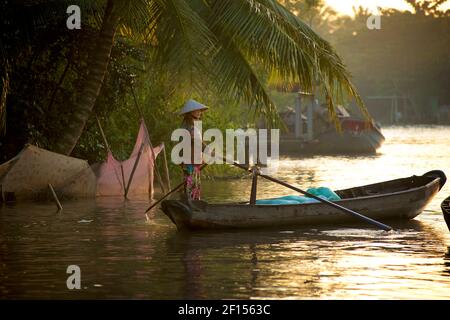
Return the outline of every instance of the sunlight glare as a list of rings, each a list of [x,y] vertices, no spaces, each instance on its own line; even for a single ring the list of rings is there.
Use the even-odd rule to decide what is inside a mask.
[[[407,10],[411,11],[412,7],[403,0],[325,0],[325,3],[334,9],[340,14],[353,16],[353,7],[357,8],[361,6],[368,9],[371,13],[378,13],[378,7],[387,8],[393,8],[401,10]]]

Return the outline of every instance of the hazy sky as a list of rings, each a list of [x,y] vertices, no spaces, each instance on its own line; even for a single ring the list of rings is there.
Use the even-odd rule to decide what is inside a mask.
[[[377,7],[387,7],[394,8],[402,10],[411,10],[411,8],[405,1],[401,0],[325,0],[326,3],[340,13],[345,14],[352,15],[353,13],[352,7],[354,6],[357,7],[362,6],[367,8],[371,11],[375,13],[377,12]],[[450,1],[447,1],[442,7],[446,9],[450,9]]]

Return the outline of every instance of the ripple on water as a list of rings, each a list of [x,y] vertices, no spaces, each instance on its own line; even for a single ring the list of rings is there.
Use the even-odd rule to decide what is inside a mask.
[[[413,221],[404,223],[393,223],[394,231],[386,232],[364,225],[304,228],[288,228],[276,230],[182,234],[178,232],[168,219],[157,209],[151,211],[150,221],[145,220],[144,212],[148,205],[147,201],[124,201],[119,198],[98,199],[94,201],[65,201],[63,212],[57,213],[53,204],[22,204],[1,207],[0,215],[0,298],[152,298],[165,299],[188,298],[243,298],[260,299],[271,298],[294,299],[310,298],[319,299],[335,298],[346,299],[397,299],[450,298],[450,254],[446,255],[450,241],[449,233],[440,213],[439,203],[450,194],[450,188],[448,183],[427,208],[426,212]],[[450,127],[395,127],[383,129],[387,140],[378,155],[367,157],[314,157],[298,159],[287,158],[282,161],[277,176],[303,187],[324,186],[339,189],[440,169],[450,173],[450,159],[447,153],[450,146]],[[247,178],[229,181],[203,181],[204,200],[212,201],[236,201],[249,200],[250,182]],[[82,290],[75,292],[66,289],[67,265],[78,264],[82,271]],[[260,198],[291,194],[292,192],[260,179],[258,193]]]

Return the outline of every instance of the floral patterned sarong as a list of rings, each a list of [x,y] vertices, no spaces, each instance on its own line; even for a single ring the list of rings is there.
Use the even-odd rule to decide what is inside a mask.
[[[185,164],[182,165],[184,176],[184,186],[185,192],[188,197],[193,200],[200,200],[200,180],[201,164]]]

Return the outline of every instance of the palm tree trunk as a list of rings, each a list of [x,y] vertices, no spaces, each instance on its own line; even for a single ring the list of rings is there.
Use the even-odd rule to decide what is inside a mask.
[[[1,135],[5,134],[6,130],[6,100],[8,95],[9,89],[9,74],[7,68],[7,63],[6,61],[5,66],[4,76],[0,77],[2,88],[2,89],[0,93],[0,135]]]
[[[100,92],[107,69],[114,40],[114,36],[120,19],[119,13],[114,10],[113,0],[108,0],[102,24],[102,27],[97,40],[94,44],[92,52],[89,56],[87,74],[84,80],[84,84],[79,96],[79,101],[73,106],[70,121],[55,144],[54,151],[68,155],[72,152],[82,133]]]

